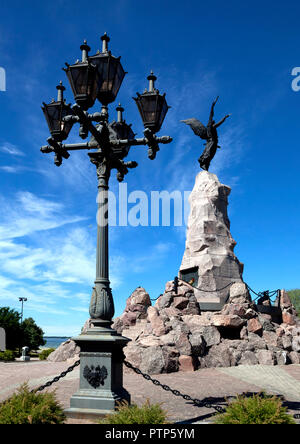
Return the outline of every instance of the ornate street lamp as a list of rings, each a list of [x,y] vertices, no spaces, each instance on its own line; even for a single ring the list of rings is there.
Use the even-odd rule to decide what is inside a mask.
[[[143,138],[136,138],[130,124],[126,123],[123,116],[124,108],[119,104],[117,108],[117,121],[108,122],[108,104],[114,101],[124,78],[125,73],[120,62],[120,57],[114,57],[108,49],[109,38],[105,33],[102,37],[102,52],[98,51],[95,56],[87,56],[90,49],[86,42],[81,47],[83,60],[67,67],[66,71],[76,102],[69,110],[69,114],[65,111],[61,85],[59,89],[60,94],[55,109],[60,111],[54,118],[48,108],[54,104],[44,105],[43,109],[52,136],[48,140],[49,145],[40,148],[43,153],[55,153],[54,161],[57,166],[61,165],[63,158],[68,159],[70,151],[85,149],[94,151],[88,153],[91,162],[96,166],[99,192],[97,242],[96,265],[96,277],[90,304],[90,328],[85,333],[73,338],[77,345],[81,348],[80,361],[80,384],[79,391],[73,395],[70,401],[70,408],[65,412],[69,415],[100,415],[115,410],[117,403],[122,400],[130,401],[130,396],[123,386],[123,349],[129,340],[118,334],[111,327],[114,310],[114,303],[109,278],[108,231],[108,219],[107,210],[109,179],[113,169],[117,169],[117,179],[121,182],[130,169],[137,167],[137,163],[133,161],[124,161],[131,147],[143,145],[148,146],[148,158],[154,159],[161,143],[166,144],[171,142],[172,138],[168,136],[157,137],[154,133],[159,132],[168,108],[164,95],[160,95],[154,86],[155,77],[152,72],[149,78],[149,89],[135,99],[142,117],[145,128]],[[75,123],[80,125],[79,134],[81,138],[85,138],[90,134],[90,140],[84,143],[66,144],[62,143]],[[88,114],[88,109],[94,105],[96,98],[102,103],[102,111]],[[56,133],[53,128],[57,128],[61,131]]]
[[[134,98],[138,107],[140,114],[144,124],[145,128],[149,128],[153,133],[157,133],[161,128],[163,122],[167,112],[169,108],[165,98],[165,94],[161,95],[157,89],[156,90],[154,82],[158,79],[153,73],[152,70],[150,74],[147,78],[149,81],[149,89],[144,91],[144,93],[142,94],[137,93],[138,98]]]
[[[101,37],[103,43],[102,48],[102,54],[99,50],[96,55],[88,58],[94,66],[95,65],[97,69],[98,79],[98,91],[97,96],[98,100],[102,103],[102,105],[106,106],[110,103],[114,102],[126,73],[123,69],[120,60],[121,57],[114,57],[108,49],[108,43],[110,40],[106,33]]]
[[[88,52],[90,51],[90,47],[88,46],[86,41],[84,41],[83,45],[79,46],[82,51],[82,61],[77,60],[75,64],[71,65],[66,63],[67,68],[63,68],[66,73],[71,87],[73,92],[76,103],[80,105],[83,110],[87,110],[94,105],[97,95],[98,90],[97,73],[96,66],[92,64],[88,58]]]
[[[61,81],[60,84],[56,87],[58,91],[57,100],[58,101],[54,101],[54,99],[48,104],[43,103],[42,109],[44,113],[51,135],[55,141],[60,142],[67,138],[72,127],[74,123],[65,121],[64,118],[72,113],[70,105],[67,105],[63,97],[63,92],[66,90]]]

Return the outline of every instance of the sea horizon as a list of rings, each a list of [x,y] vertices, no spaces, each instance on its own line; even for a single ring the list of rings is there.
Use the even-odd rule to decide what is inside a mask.
[[[49,336],[51,335],[46,335],[42,337],[45,339],[48,338],[68,338],[71,336],[67,336],[53,335]]]
[[[46,344],[45,345],[40,347],[41,349],[46,348],[57,348],[64,342],[69,339],[70,339],[70,336],[43,336],[43,338],[46,342]]]

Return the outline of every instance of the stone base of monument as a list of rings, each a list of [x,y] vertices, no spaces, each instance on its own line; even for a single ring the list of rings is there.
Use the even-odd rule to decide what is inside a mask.
[[[165,292],[158,298],[153,307],[145,289],[139,288],[127,299],[125,312],[112,325],[117,331],[132,340],[124,349],[126,360],[143,372],[151,375],[183,371],[194,371],[205,368],[226,367],[241,365],[277,365],[300,364],[300,320],[290,299],[285,291],[281,290],[275,306],[269,300],[259,303],[252,300],[245,283],[235,283],[230,286],[228,302],[218,311],[202,311],[194,293],[193,286],[180,281],[176,290],[174,290],[174,281],[166,283]],[[144,310],[139,306],[144,304]]]
[[[99,327],[90,328],[84,333],[71,339],[80,347],[80,381],[79,390],[70,398],[70,408],[66,409],[65,413],[67,417],[93,419],[104,416],[115,411],[118,404],[122,401],[130,402],[130,395],[123,387],[123,349],[130,340],[120,335],[114,330],[109,328]]]

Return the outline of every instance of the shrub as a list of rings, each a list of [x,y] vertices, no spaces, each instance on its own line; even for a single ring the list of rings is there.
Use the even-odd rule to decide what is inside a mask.
[[[50,349],[45,349],[40,352],[39,355],[39,359],[42,360],[46,360],[50,354],[54,351],[56,350],[53,348],[48,348]]]
[[[31,351],[27,354],[31,357],[29,358],[39,358],[39,353],[34,351]]]
[[[229,404],[224,414],[216,416],[215,421],[216,424],[295,424],[294,419],[286,412],[286,408],[282,406],[281,400],[275,396],[269,396],[264,393],[258,393],[249,397],[238,395],[236,399]]]
[[[9,350],[4,350],[6,351],[0,352],[0,361],[8,362],[10,361],[14,361],[15,359],[15,355],[13,351]]]
[[[37,393],[35,392],[31,393],[27,384],[23,384],[13,396],[0,404],[0,424],[62,424],[65,418],[62,408],[56,400],[54,392],[48,393]]]
[[[117,412],[108,415],[103,419],[98,422],[101,424],[167,424],[166,420],[167,416],[166,412],[162,409],[160,404],[156,404],[150,405],[148,400],[143,406],[139,407],[134,404],[130,405],[124,401],[117,406]]]

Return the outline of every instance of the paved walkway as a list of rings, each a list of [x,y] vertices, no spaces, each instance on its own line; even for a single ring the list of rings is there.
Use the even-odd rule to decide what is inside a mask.
[[[241,366],[228,368],[204,369],[193,372],[181,372],[169,374],[164,374],[155,376],[160,382],[191,396],[199,399],[212,398],[215,403],[225,404],[225,398],[229,398],[241,393],[265,391],[271,393],[283,395],[290,413],[300,413],[300,365],[278,366]],[[163,408],[168,412],[170,422],[200,423],[209,420],[214,410],[203,407],[198,407],[180,397],[176,397],[171,393],[155,386],[149,381],[125,368],[124,373],[124,386],[131,394],[132,402],[142,405],[148,398],[153,403],[162,403]],[[26,380],[31,388],[37,387],[52,379],[70,366],[73,362],[52,363],[43,361],[29,361],[31,362],[0,363],[0,401],[10,396]],[[69,407],[69,399],[78,388],[79,382],[79,367],[46,390],[56,390],[57,398],[64,408]],[[68,420],[68,423],[91,423],[88,421]]]
[[[291,373],[290,375],[285,367],[256,365],[258,366],[244,366],[219,369],[224,373],[230,376],[232,376],[248,383],[252,383],[261,387],[268,392],[283,395],[285,399],[296,402],[300,402],[300,379],[297,380]],[[300,376],[300,366],[296,366],[298,371]]]

